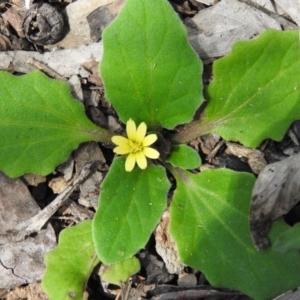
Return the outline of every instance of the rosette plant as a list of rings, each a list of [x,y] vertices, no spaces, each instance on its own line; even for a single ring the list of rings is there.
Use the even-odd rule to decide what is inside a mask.
[[[45,175],[52,171],[57,164],[65,160],[70,152],[82,142],[91,141],[116,143],[115,157],[101,186],[98,209],[93,220],[63,231],[57,248],[46,256],[47,269],[42,284],[51,299],[83,299],[83,287],[94,267],[101,262],[111,266],[103,277],[114,283],[124,281],[140,268],[134,255],[144,247],[165,210],[170,210],[169,232],[176,243],[180,260],[185,264],[202,271],[212,285],[236,289],[256,299],[268,299],[300,285],[299,275],[300,263],[297,251],[281,254],[270,248],[258,252],[252,244],[248,221],[248,212],[255,178],[253,174],[223,169],[200,171],[200,154],[187,143],[205,134],[216,133],[226,140],[235,140],[248,147],[256,147],[265,139],[281,140],[291,122],[300,118],[300,65],[299,34],[295,31],[280,32],[268,30],[253,41],[235,43],[231,54],[213,63],[213,79],[206,88],[202,86],[202,63],[188,42],[185,28],[166,0],[128,0],[115,21],[103,31],[104,54],[100,64],[100,71],[104,84],[106,97],[116,111],[122,123],[127,125],[123,137],[95,125],[86,118],[82,105],[71,98],[66,85],[36,72],[20,77],[15,77],[6,73],[0,73],[0,132],[1,144],[0,168],[10,176],[15,177],[30,172]],[[288,228],[281,218],[274,223],[270,232],[271,241]],[[204,103],[204,95],[207,102],[199,119],[194,118],[197,109]],[[176,189],[170,194],[170,175],[176,182]]]

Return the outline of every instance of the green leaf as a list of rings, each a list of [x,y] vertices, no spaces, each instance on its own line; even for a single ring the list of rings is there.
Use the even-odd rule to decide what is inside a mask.
[[[300,64],[299,31],[288,31],[282,32],[269,29],[258,38],[252,41],[236,43],[231,54],[215,63],[213,71],[214,79],[207,90],[208,102],[205,112],[206,118],[203,124],[210,124],[211,128],[210,132],[218,133],[227,140],[236,139],[247,146],[256,147],[267,137],[277,141],[281,140],[287,129],[292,122],[300,118]]]
[[[80,143],[91,140],[100,141],[108,141],[111,135],[102,129],[93,124],[85,115],[83,105],[71,97],[68,86],[66,83],[50,79],[40,72],[36,71],[29,74],[17,77],[5,72],[0,72],[0,150],[1,154],[0,159],[0,169],[12,177],[16,177],[26,173],[34,173],[44,175],[49,173],[61,162],[66,160],[71,151],[77,147]]]
[[[178,167],[185,169],[194,169],[200,166],[201,164],[201,160],[198,152],[192,148],[186,145],[182,144],[183,145],[176,145],[172,147],[172,151],[170,155],[167,157],[166,161],[172,164],[173,166]]]
[[[103,280],[116,285],[120,285],[120,282],[126,282],[130,276],[134,275],[136,273],[140,270],[140,265],[139,261],[136,257],[132,257],[130,258],[110,266],[105,270],[101,277]]]
[[[144,171],[136,167],[132,172],[125,172],[125,157],[115,158],[105,179],[102,184],[99,202],[99,206],[93,221],[93,235],[95,247],[98,255],[105,264],[112,264],[126,259],[132,256],[146,244],[151,234],[167,205],[167,195],[170,185],[163,167],[150,165]]]
[[[257,300],[263,300],[270,299],[284,292],[299,286],[300,282],[299,274],[300,266],[299,252],[294,251],[284,255],[276,252],[271,248],[258,252],[254,248],[250,235],[248,219],[251,194],[255,179],[250,173],[239,173],[225,169],[217,170],[208,170],[196,175],[180,170],[173,172],[178,182],[170,210],[171,215],[170,232],[177,244],[180,258],[182,262],[203,272],[210,283],[215,286],[237,289]],[[280,220],[274,223],[270,235],[272,241],[288,227]]]
[[[200,123],[198,122],[193,126],[176,135],[175,140],[180,143],[191,140],[196,137],[208,133],[217,133],[227,140],[237,140],[248,147],[256,147],[266,138],[280,141],[291,123],[295,120],[300,119],[300,54],[299,31],[282,31],[268,30],[252,41],[237,42],[234,46],[231,54],[215,62],[213,68],[214,78],[207,90],[207,97],[208,103],[204,111],[205,119]]]
[[[145,122],[150,128],[161,126],[171,129],[181,123],[188,123],[203,100],[201,93],[202,88],[201,83],[202,64],[198,57],[187,41],[185,28],[182,23],[166,0],[128,0],[121,12],[112,24],[104,30],[103,35],[104,54],[101,62],[100,69],[106,92],[106,97],[113,105],[124,124],[131,118],[137,123]]]
[[[274,250],[279,252],[281,253],[285,253],[292,250],[299,250],[300,248],[300,223],[298,223],[294,225],[295,226],[289,228],[284,232],[279,235],[275,241],[273,246]]]
[[[45,256],[46,270],[42,282],[42,286],[48,295],[50,300],[80,300],[84,299],[85,287],[91,273],[96,265],[100,262],[96,254],[92,239],[91,222],[89,219],[88,221],[84,221],[78,225],[63,230],[60,234],[58,247]]]

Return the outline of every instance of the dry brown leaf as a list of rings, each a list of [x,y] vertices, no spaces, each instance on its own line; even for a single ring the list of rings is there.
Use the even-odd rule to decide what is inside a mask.
[[[57,73],[65,77],[69,77],[76,74],[84,78],[88,77],[91,74],[83,68],[81,64],[94,58],[102,60],[101,59],[103,51],[103,46],[101,42],[99,43],[94,43],[87,46],[82,46],[78,48],[70,49],[56,49],[56,51],[46,52],[42,54],[37,52],[27,51],[14,51],[0,52],[0,69],[2,70],[6,69],[10,62],[13,62],[15,71],[21,73],[27,73],[33,70],[34,68],[32,64],[28,63],[28,59],[33,58],[34,60],[42,62]]]
[[[299,0],[275,0],[275,1],[297,24],[300,28],[300,4]]]
[[[234,0],[224,0],[215,5],[206,9],[200,11],[191,19],[186,20],[186,23],[188,31],[188,37],[190,42],[198,54],[202,58],[207,58],[223,56],[231,51],[232,46],[236,41],[243,40],[248,40],[262,32],[268,28],[273,28],[279,30],[281,30],[280,24],[272,18],[260,11],[244,3]]]
[[[100,78],[99,69],[99,61],[96,61],[94,58],[93,60],[86,62],[80,65],[88,71],[90,72],[90,76],[88,78],[89,81],[94,84],[98,86],[103,86],[102,79]]]
[[[0,51],[6,51],[11,49],[11,43],[9,39],[5,36],[2,34],[0,34]]]
[[[59,176],[61,177],[58,177],[51,179],[49,183],[49,187],[53,190],[53,193],[58,194],[62,193],[63,191],[69,184],[70,183],[66,182],[63,176]]]
[[[4,21],[10,24],[14,29],[17,33],[20,38],[25,38],[25,35],[23,31],[23,25],[22,27],[23,19],[22,14],[18,11],[16,10],[14,6],[12,6],[3,13],[1,15]]]
[[[176,245],[173,239],[169,233],[168,228],[170,219],[170,215],[169,211],[165,211],[162,217],[161,221],[157,227],[154,233],[156,242],[156,251],[162,258],[165,263],[167,269],[170,274],[179,274],[183,272],[185,265],[180,262],[178,253]]]
[[[70,155],[67,161],[66,161],[58,166],[57,166],[56,170],[62,173],[65,181],[68,182],[72,179],[73,175],[74,163],[74,159],[72,155]]]
[[[261,171],[267,164],[266,160],[265,160],[263,152],[257,149],[249,148],[243,146],[235,143],[227,142],[227,144],[226,142],[227,148],[225,152],[228,154],[232,154],[238,157],[246,157],[248,161],[248,163],[252,170],[254,174],[259,174]]]
[[[254,244],[257,249],[262,249],[268,247],[270,243],[267,234],[272,221],[287,213],[300,199],[300,167],[300,153],[283,160],[266,166],[261,172],[258,177],[252,192],[252,200],[250,210],[250,226],[251,234]]]
[[[86,207],[91,207],[98,208],[98,201],[100,189],[100,185],[103,179],[103,175],[101,170],[96,170],[87,180],[80,185],[80,192],[79,203]],[[77,172],[86,164],[90,162],[99,161],[103,166],[106,162],[102,152],[97,143],[91,142],[92,143],[83,144],[74,152],[74,156],[76,164],[76,168]]]
[[[56,237],[51,225],[47,225],[47,227],[39,232],[34,236],[30,236],[25,239],[18,242],[11,242],[9,238],[11,232],[16,228],[20,222],[25,221],[36,215],[40,209],[30,194],[25,184],[19,179],[12,179],[6,176],[4,173],[0,172],[0,246],[0,288],[13,288],[16,286],[41,280],[45,269],[44,260],[44,255],[56,246]]]
[[[90,35],[91,39],[95,42],[99,41],[102,35],[103,30],[113,21],[123,6],[125,2],[125,0],[112,0],[109,4],[103,5],[99,7],[93,11],[87,16],[87,20],[90,28]]]
[[[92,43],[93,39],[91,35],[88,17],[91,13],[100,7],[106,6],[110,13],[110,7],[115,7],[117,2],[118,3],[126,0],[88,0],[90,1],[83,0],[79,0],[74,2],[67,6],[66,13],[68,16],[70,31],[62,41],[56,44],[56,46],[64,48],[71,48],[83,45]],[[118,6],[118,11],[115,9],[113,9],[114,17],[121,8],[122,4]]]

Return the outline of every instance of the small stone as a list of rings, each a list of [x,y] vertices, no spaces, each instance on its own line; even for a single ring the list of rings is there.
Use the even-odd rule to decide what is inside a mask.
[[[183,273],[184,274],[180,274],[177,282],[178,286],[196,286],[197,282],[197,278],[196,278],[195,274]]]

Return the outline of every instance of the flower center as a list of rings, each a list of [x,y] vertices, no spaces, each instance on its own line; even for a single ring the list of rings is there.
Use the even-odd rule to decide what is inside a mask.
[[[131,151],[130,152],[134,154],[143,150],[143,147],[141,143],[137,143],[137,142],[130,141],[130,145],[129,143]]]

